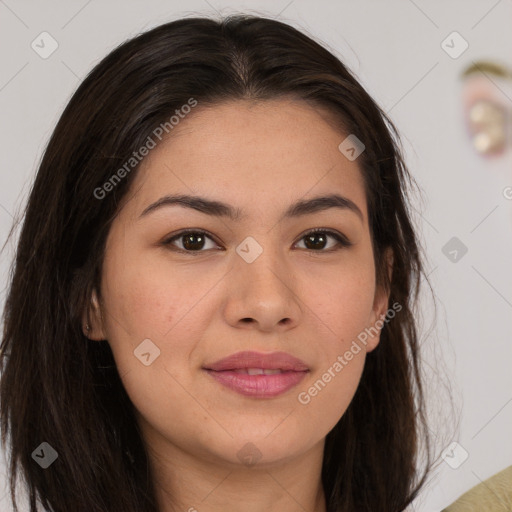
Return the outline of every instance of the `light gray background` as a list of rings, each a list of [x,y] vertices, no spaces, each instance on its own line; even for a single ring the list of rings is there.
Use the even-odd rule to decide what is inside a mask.
[[[446,442],[440,432],[447,422],[432,414],[432,433],[440,443],[460,442],[470,457],[456,470],[443,461],[412,509],[424,512],[438,511],[473,486],[512,463],[512,378],[510,373],[512,350],[512,201],[505,198],[502,191],[512,184],[512,150],[492,161],[481,158],[472,150],[463,122],[460,72],[473,61],[489,59],[512,67],[512,0],[452,1],[401,0],[388,2],[316,0],[243,1],[229,0],[162,1],[28,1],[0,0],[0,107],[2,118],[0,142],[2,170],[0,174],[0,242],[4,241],[16,213],[24,202],[43,150],[65,104],[88,71],[116,45],[142,31],[183,16],[229,14],[238,10],[276,17],[297,27],[325,44],[353,70],[375,100],[388,112],[402,134],[409,168],[423,189],[424,201],[415,204],[418,229],[428,255],[428,271],[440,307],[434,332],[429,332],[431,308],[426,299],[423,309],[425,359],[429,365],[442,367],[452,388],[460,430],[453,428]],[[43,59],[31,49],[31,43],[42,31],[50,32],[60,46],[48,59]],[[441,42],[455,30],[469,42],[469,49],[455,60],[441,48]],[[440,250],[455,235],[469,248],[467,254],[454,264]],[[448,405],[440,381],[434,373],[429,386],[431,404]],[[5,487],[4,467],[0,465],[0,510],[11,510]],[[10,251],[3,254],[0,305],[4,302]],[[495,83],[496,92],[512,107],[512,87]]]

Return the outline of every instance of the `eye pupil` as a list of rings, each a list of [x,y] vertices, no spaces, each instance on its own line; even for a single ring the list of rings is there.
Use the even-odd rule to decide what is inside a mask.
[[[183,242],[183,247],[186,249],[193,250],[202,249],[204,245],[204,236],[200,233],[191,233],[182,236]]]
[[[321,233],[314,233],[307,235],[305,238],[305,244],[308,249],[312,249],[325,248],[326,238],[325,234]],[[315,239],[320,241],[321,246],[315,243]],[[311,242],[312,246],[309,246]]]

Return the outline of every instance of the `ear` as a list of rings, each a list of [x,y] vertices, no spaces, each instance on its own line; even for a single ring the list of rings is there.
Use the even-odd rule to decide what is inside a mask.
[[[85,336],[91,340],[100,341],[105,340],[106,338],[104,327],[102,310],[98,300],[97,294],[95,289],[93,289],[90,303],[83,315],[82,322],[82,329]],[[85,328],[89,325],[89,329]]]
[[[366,345],[367,352],[370,352],[376,348],[380,340],[380,332],[385,323],[385,318],[389,308],[389,301],[390,289],[382,285],[377,285],[375,292],[374,301],[370,318],[370,324],[368,328],[369,334]],[[392,282],[393,261],[394,261],[392,248],[386,248],[383,256],[388,274],[388,283]]]

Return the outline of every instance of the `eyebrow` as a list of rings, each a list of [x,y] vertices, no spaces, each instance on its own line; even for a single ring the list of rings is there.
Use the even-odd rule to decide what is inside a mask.
[[[151,204],[140,214],[139,219],[160,208],[174,205],[178,205],[187,208],[194,209],[208,215],[228,218],[234,221],[238,221],[245,217],[241,209],[219,201],[213,200],[198,196],[186,195],[166,195]],[[280,219],[294,218],[323,211],[332,208],[336,208],[353,212],[364,222],[364,217],[362,212],[358,206],[352,201],[346,197],[336,194],[332,194],[325,196],[321,196],[310,199],[298,201],[289,206]]]

